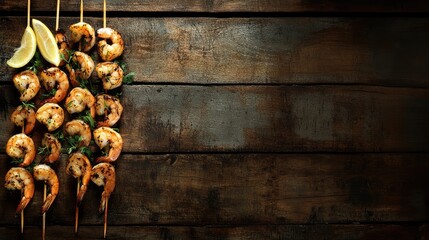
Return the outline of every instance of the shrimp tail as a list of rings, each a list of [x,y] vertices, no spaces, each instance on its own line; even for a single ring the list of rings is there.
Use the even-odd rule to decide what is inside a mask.
[[[120,151],[110,151],[108,156],[101,156],[96,159],[96,163],[106,162],[107,163],[113,162],[119,157],[120,153]]]
[[[22,198],[18,206],[17,205],[16,214],[17,214],[21,213],[25,208],[28,204],[30,202],[31,198],[28,198],[24,196],[23,198],[22,196]]]
[[[30,151],[25,157],[23,161],[23,162],[18,165],[20,167],[26,167],[30,165],[33,161],[35,157],[35,153],[37,152],[34,151]]]
[[[35,123],[29,123],[28,120],[26,126],[25,124],[24,133],[27,135],[29,135],[32,131],[34,129]]]
[[[47,212],[49,209],[51,205],[54,201],[56,197],[56,195],[49,194],[46,199],[42,206],[42,214]]]
[[[101,156],[96,159],[96,163],[100,163],[104,162],[108,163],[113,162],[112,158],[108,156]]]
[[[82,185],[80,188],[79,192],[77,196],[77,206],[80,206],[82,201],[87,189],[87,186],[86,185]]]
[[[110,196],[110,194],[107,194],[104,190],[101,197],[100,207],[99,208],[99,213],[103,213],[104,212],[107,200]]]

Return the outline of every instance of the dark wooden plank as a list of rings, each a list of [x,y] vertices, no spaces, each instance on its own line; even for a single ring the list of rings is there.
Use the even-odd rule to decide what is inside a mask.
[[[428,222],[429,178],[427,171],[429,165],[428,154],[271,154],[155,155],[126,155],[121,156],[116,165],[117,174],[116,189],[109,202],[109,224],[113,226],[118,225],[214,225],[284,224],[347,223],[361,222],[372,223],[399,222]],[[65,174],[65,158],[56,167],[60,180],[60,194],[47,215],[47,225],[74,225],[75,180]],[[81,208],[81,225],[102,225],[103,216],[97,213],[101,190],[91,183]],[[19,200],[19,193],[10,194],[2,187],[0,191],[0,225],[19,224],[19,218],[15,217],[14,210]],[[36,195],[26,211],[26,225],[40,225],[42,219],[40,214],[43,186],[39,183],[36,187]],[[0,156],[0,176],[4,176],[9,166],[5,155]]]
[[[121,121],[121,133],[124,139],[124,152],[220,152],[230,151],[255,152],[411,152],[428,151],[429,127],[429,89],[415,89],[349,86],[288,86],[210,86],[134,85],[123,87],[123,104],[125,109]],[[16,131],[8,117],[14,108],[10,107],[7,114],[0,114],[0,123],[4,134],[0,134],[0,145],[5,146],[6,142]],[[17,101],[16,90],[11,85],[1,90],[11,102]]]
[[[304,152],[337,151],[356,152],[354,151],[379,152],[428,151],[429,127],[429,94],[428,90],[369,87],[341,87],[333,86],[305,87],[219,86],[215,87],[193,86],[126,86],[124,90],[124,108],[128,110],[123,113],[122,126],[129,122],[137,122],[123,129],[122,133],[126,140],[124,144],[126,151],[137,152],[177,152],[200,151],[280,151]]]
[[[263,239],[283,239],[306,240],[316,239],[319,240],[363,240],[378,239],[403,240],[426,239],[428,236],[426,225],[407,225],[403,226],[399,225],[363,225],[356,224],[352,225],[276,225],[272,226],[266,225],[232,227],[206,226],[208,227],[166,226],[155,227],[147,226],[109,226],[107,235],[108,239],[122,240],[137,239],[196,239],[219,240],[217,239],[232,240]],[[59,236],[64,240],[73,240],[77,238],[74,235],[72,226],[48,226],[46,239],[55,239]],[[79,237],[83,239],[101,239],[102,226],[81,226],[79,230]],[[0,227],[0,239],[19,239],[18,227]],[[41,228],[32,226],[25,228],[24,239],[31,239],[41,234]]]
[[[210,84],[311,84],[315,83],[356,84],[391,86],[429,86],[427,79],[429,69],[425,63],[429,62],[429,32],[425,30],[429,24],[429,18],[307,18],[296,17],[292,18],[110,18],[107,24],[121,31],[125,40],[126,48],[124,55],[130,70],[136,72],[136,81],[143,83],[154,82]],[[1,17],[0,22],[3,27],[0,30],[0,50],[4,53],[0,57],[0,82],[10,82],[15,71],[7,67],[6,62],[13,53],[13,49],[19,46],[20,36],[25,27],[26,21],[24,17]],[[61,26],[66,28],[70,24],[78,20],[77,15],[76,18],[61,18]],[[99,18],[85,18],[97,28],[101,27],[103,21]],[[40,18],[53,28],[55,19]]]
[[[425,12],[429,11],[429,4],[423,0],[411,0],[407,1],[399,0],[356,0],[352,1],[330,0],[295,1],[273,0],[230,0],[228,1],[220,0],[128,0],[126,3],[118,0],[112,0],[108,2],[108,11],[145,12],[246,12],[348,12]],[[3,0],[0,11],[26,11],[26,1],[21,1]],[[52,11],[56,8],[55,1],[32,0],[32,11]],[[85,3],[85,11],[94,11],[98,12],[102,11],[102,5],[100,1],[92,0],[87,0]],[[79,11],[79,1],[62,1],[61,11]]]

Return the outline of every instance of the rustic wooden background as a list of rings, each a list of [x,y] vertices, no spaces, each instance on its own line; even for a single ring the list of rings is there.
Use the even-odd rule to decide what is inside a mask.
[[[421,0],[408,1],[366,0],[357,1],[209,0],[136,0],[120,1],[108,0],[108,25],[119,30],[125,39],[126,48],[124,60],[136,75],[134,84],[123,87],[123,102],[125,109],[120,125],[122,135],[125,140],[123,153],[117,163],[117,187],[110,202],[108,239],[429,239],[429,19],[422,16],[429,11],[429,2]],[[0,129],[0,176],[4,176],[10,165],[4,149],[7,140],[16,130],[9,121],[9,115],[18,103],[17,94],[11,80],[15,71],[5,65],[17,46],[26,24],[26,1],[4,0],[0,2]],[[65,174],[65,155],[57,166],[61,183],[60,193],[47,216],[47,239],[73,239],[75,180]],[[101,190],[92,184],[84,200],[81,211],[79,239],[97,239],[101,237],[103,217],[97,213]],[[20,197],[0,187],[0,239],[19,239],[19,220],[13,212]],[[42,185],[38,184],[34,199],[26,211],[26,239],[33,239],[41,234]],[[55,1],[33,0],[32,15],[54,28]],[[78,20],[79,1],[63,1],[60,27],[65,28]],[[85,20],[97,28],[102,27],[101,1],[85,1]]]

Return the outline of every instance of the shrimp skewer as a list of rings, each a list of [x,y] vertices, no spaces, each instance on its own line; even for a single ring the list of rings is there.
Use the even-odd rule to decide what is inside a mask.
[[[95,99],[91,92],[86,89],[85,89],[78,87],[74,87],[70,92],[65,102],[66,109],[70,114],[79,113],[83,111],[87,108],[89,108],[91,117],[94,118],[95,116]]]
[[[15,86],[20,93],[21,95],[19,99],[22,101],[28,101],[35,97],[38,92],[40,89],[40,84],[39,80],[37,76],[34,72],[29,70],[26,70],[22,72],[15,75],[14,74],[13,81]]]
[[[108,202],[111,194],[114,190],[116,182],[116,176],[114,166],[109,163],[100,163],[92,168],[91,179],[97,186],[104,186],[104,190],[102,193],[100,205],[99,210],[100,214],[104,212],[104,238],[106,237],[107,227]]]
[[[103,5],[103,27],[97,30],[98,37],[102,39],[98,43],[98,52],[103,61],[112,61],[116,58],[122,55],[124,48],[124,42],[120,33],[111,28],[108,28],[106,23],[107,19],[106,14],[106,0],[104,0]]]
[[[11,190],[22,190],[23,194],[22,198],[19,204],[16,209],[17,214],[22,212],[34,196],[34,181],[32,176],[30,172],[28,172],[25,168],[19,167],[12,167],[6,174],[5,179],[5,183],[4,185],[6,189]]]
[[[24,210],[33,197],[34,195],[34,181],[32,176],[30,172],[25,169],[21,167],[12,167],[6,174],[5,179],[5,183],[4,185],[6,189],[13,190],[21,190],[22,199],[17,207],[16,212],[21,214],[21,233],[23,233],[24,227]]]
[[[66,173],[73,176],[75,178],[77,178],[77,187],[75,213],[75,233],[77,233],[78,228],[79,208],[87,189],[89,183],[91,178],[91,173],[92,167],[90,162],[88,158],[83,154],[79,152],[76,152],[71,155],[68,161],[66,168]],[[80,186],[80,182],[83,184]]]
[[[64,118],[64,111],[58,104],[54,103],[46,103],[36,111],[36,119],[47,127],[48,131],[52,132],[53,131],[57,129],[63,124]]]
[[[79,193],[77,195],[77,205],[80,205],[86,192],[88,184],[89,184],[91,177],[91,171],[92,167],[90,162],[88,158],[83,154],[79,152],[76,152],[71,155],[68,161],[68,163],[66,169],[66,173],[73,176],[75,178],[82,178],[82,184],[79,189]]]
[[[70,83],[71,83],[73,87],[77,87],[81,85],[80,81],[89,79],[90,78],[95,66],[94,62],[90,56],[84,52],[76,51],[73,55],[71,59],[69,64],[66,65],[66,67],[69,72]]]
[[[46,149],[46,153],[47,153],[44,158],[44,162],[52,164],[53,163],[59,159],[61,151],[61,144],[57,138],[52,134],[48,133],[45,133],[41,143],[42,149]]]
[[[111,90],[117,88],[121,86],[123,81],[123,74],[124,74],[122,69],[117,63],[113,62],[103,62],[97,64],[96,69],[95,67],[98,77],[102,79],[103,85],[103,89],[106,90]]]
[[[120,33],[115,30],[114,29],[105,27],[97,30],[98,37],[103,39],[98,42],[98,53],[104,62],[105,61],[112,61],[118,57],[121,56],[124,50],[125,46],[124,47],[124,42]],[[109,42],[113,43],[111,44],[107,43]]]
[[[69,28],[71,32],[71,41],[74,45],[74,43],[79,43],[79,51],[83,51],[86,52],[88,51],[94,46],[96,38],[95,37],[95,31],[92,26],[87,23],[83,22],[83,0],[81,0],[81,3],[80,22],[77,23],[70,26]]]
[[[35,180],[44,181],[46,182],[44,183],[50,186],[50,192],[46,198],[42,206],[42,213],[46,213],[47,212],[54,201],[59,191],[59,181],[57,176],[55,172],[52,168],[45,164],[40,164],[36,166],[35,165],[33,174]]]
[[[96,110],[96,114],[100,116],[104,116],[103,121],[98,122],[97,125],[99,127],[105,126],[106,127],[111,127],[116,124],[119,120],[121,116],[123,109],[123,107],[120,102],[118,98],[111,96],[107,94],[101,94],[96,96],[96,105],[95,103]]]
[[[53,96],[43,100],[41,103],[42,104],[50,102],[51,103],[58,103],[62,101],[66,96],[69,88],[69,83],[67,75],[63,71],[56,67],[52,67],[50,68],[42,71],[40,75],[40,79],[46,91],[50,92],[54,92]]]
[[[60,54],[62,57],[62,59],[59,65],[59,66],[63,66],[66,62],[67,59],[69,59],[69,54],[70,46],[64,30],[60,29],[59,26],[59,22],[60,4],[60,0],[57,0],[56,17],[56,22],[55,29],[56,33],[55,36],[59,50]]]
[[[17,126],[23,127],[22,128],[22,132],[28,135],[34,129],[36,121],[36,115],[34,110],[31,106],[21,105],[16,108],[12,114],[11,113],[10,120]]]
[[[45,239],[46,229],[46,212],[48,211],[59,192],[59,181],[57,176],[55,172],[49,165],[44,164],[40,164],[33,168],[33,175],[35,180],[44,181],[44,189],[43,198],[44,202],[42,206],[42,227],[43,225],[42,234],[42,239]],[[47,185],[51,186],[50,187],[50,192],[47,196]]]
[[[22,158],[23,160],[19,165],[19,167],[25,167],[31,164],[33,161],[36,155],[36,151],[34,143],[32,139],[26,135],[22,133],[21,134],[17,134],[12,136],[8,141],[6,147],[6,152],[10,157],[15,158]]]
[[[79,135],[81,140],[79,144],[81,146],[89,146],[91,141],[91,131],[90,126],[83,121],[81,120],[73,120],[65,124],[65,132],[70,136],[72,136]]]
[[[101,127],[94,130],[93,134],[95,142],[100,148],[106,150],[107,154],[106,156],[101,156],[96,159],[96,163],[103,162],[112,162],[116,161],[120,154],[122,150],[123,145],[123,141],[121,135],[109,127]]]

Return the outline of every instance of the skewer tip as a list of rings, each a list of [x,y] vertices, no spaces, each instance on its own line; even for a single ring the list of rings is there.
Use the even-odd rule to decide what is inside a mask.
[[[108,199],[110,198],[107,198],[106,201],[104,216],[104,239],[106,238],[107,232],[107,224],[108,208]]]

